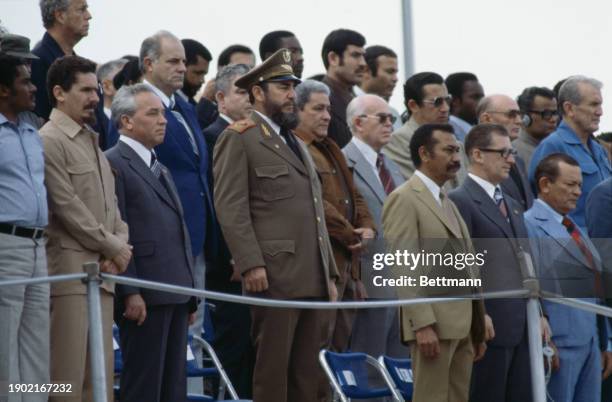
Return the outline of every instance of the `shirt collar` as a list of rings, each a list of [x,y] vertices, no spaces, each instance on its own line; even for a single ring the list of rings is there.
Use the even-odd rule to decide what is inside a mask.
[[[145,163],[149,167],[151,163],[151,158],[152,150],[147,149],[144,145],[130,137],[120,134],[119,140],[121,141],[131,148]]]
[[[47,32],[45,32],[42,39],[42,43],[50,48],[52,51],[54,58],[58,58],[62,57],[66,55],[57,41]],[[77,55],[76,54],[73,49],[73,55]]]
[[[220,117],[230,124],[233,124],[234,122],[235,121],[228,116],[222,113],[219,113],[219,117]]]
[[[148,85],[161,100],[165,107],[169,108],[173,107],[175,102],[174,95],[173,93],[170,97],[169,97],[158,88],[154,85],[145,79],[143,81],[144,84]]]
[[[564,142],[571,144],[577,144],[579,145],[583,143],[578,136],[570,126],[563,120],[559,126],[557,130],[558,134]],[[590,137],[589,140],[590,142]]]
[[[17,122],[16,126],[20,129],[25,129],[31,131],[36,131],[36,129],[30,124],[22,120],[19,113],[17,118]],[[6,123],[12,124],[16,124],[7,119],[1,112],[0,115],[0,126]]]
[[[535,200],[535,202],[539,202],[552,216],[554,220],[560,224],[562,224],[563,218],[563,216],[553,209],[549,204],[542,200],[542,199],[539,198]]]
[[[280,126],[274,122],[269,118],[267,116],[256,110],[255,109],[256,114],[257,112],[261,118],[274,130],[277,135],[280,135]]]
[[[495,189],[499,187],[499,186],[494,185],[486,180],[472,173],[468,173],[468,176],[474,180],[487,194],[491,199],[495,200],[494,196],[495,190]]]
[[[523,129],[521,129],[519,133],[519,139],[523,140],[526,143],[536,146],[542,141],[537,139],[530,135],[529,135],[527,131]]]
[[[57,108],[53,108],[50,115],[49,120],[53,122],[56,125],[70,138],[74,138],[78,134],[84,129],[88,129],[87,125],[83,127],[76,122],[66,114]]]
[[[441,205],[441,201],[440,196],[441,188],[431,179],[419,170],[417,169],[414,174],[422,180],[425,185],[432,194],[434,199]]]
[[[351,142],[357,147],[364,157],[369,164],[376,168],[376,162],[378,157],[378,153],[369,145],[359,138],[353,135]]]
[[[190,99],[189,98],[182,90],[178,90],[176,93],[180,96],[181,96],[181,97],[184,101],[189,102]]]
[[[362,88],[357,85],[353,86],[353,94],[357,97],[365,94],[365,92]]]
[[[453,122],[466,131],[466,133],[470,131],[473,126],[469,123],[461,118],[454,115],[450,115],[449,118],[449,122]]]

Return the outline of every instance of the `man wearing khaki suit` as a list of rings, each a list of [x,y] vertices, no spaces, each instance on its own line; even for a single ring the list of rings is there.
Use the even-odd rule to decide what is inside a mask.
[[[297,125],[294,84],[298,81],[290,66],[291,55],[287,49],[282,49],[235,82],[236,87],[248,89],[255,110],[250,118],[230,125],[219,137],[214,152],[214,197],[219,222],[235,263],[235,273],[241,274],[246,293],[268,298],[302,300],[334,300],[336,296],[335,280],[338,276],[327,232],[320,184],[307,150],[291,131]],[[253,401],[270,402],[308,402],[316,400],[319,367],[317,357],[324,321],[321,311],[263,307],[253,307],[252,311],[252,334],[256,349],[256,360],[253,381]]]
[[[50,216],[48,228],[49,239],[47,245],[49,275],[81,273],[86,262],[100,262],[102,270],[112,273],[124,272],[131,258],[131,248],[128,244],[128,227],[121,219],[115,195],[115,183],[108,161],[98,147],[98,135],[89,126],[95,121],[94,112],[99,99],[96,91],[98,87],[94,62],[75,56],[69,56],[56,60],[49,69],[48,80],[53,108],[49,120],[40,130],[45,150],[45,174]],[[73,383],[72,393],[51,397],[51,401],[93,400],[89,368],[88,325],[86,287],[80,280],[51,284],[51,333],[50,344],[52,381]],[[100,293],[102,312],[107,388],[107,393],[112,401],[113,361],[112,332],[113,312],[113,285],[103,281]]]
[[[445,124],[426,124],[416,130],[410,142],[410,152],[416,168],[414,175],[405,183],[389,195],[383,209],[383,223],[385,238],[392,248],[388,251],[405,250],[411,253],[451,253],[456,255],[474,252],[467,228],[457,209],[441,189],[445,182],[453,178],[458,170],[460,162],[460,148],[454,136],[452,126]],[[485,350],[484,308],[481,300],[458,300],[452,302],[414,305],[402,307],[400,316],[402,341],[410,344],[414,373],[414,402],[451,402],[467,401],[473,361],[482,357]],[[416,280],[415,286],[398,287],[398,295],[403,298],[443,297],[471,294],[479,290],[473,287],[453,288],[443,286],[429,287],[420,286],[419,275],[427,275],[433,277],[441,271],[446,278],[465,279],[477,278],[477,274],[469,266],[462,270],[446,267],[419,265],[412,271],[406,267],[394,269],[395,273],[412,275]],[[493,329],[488,327],[489,337]]]

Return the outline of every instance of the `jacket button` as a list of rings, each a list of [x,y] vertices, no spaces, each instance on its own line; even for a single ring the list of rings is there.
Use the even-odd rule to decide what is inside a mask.
[[[314,197],[314,202],[317,203],[318,201],[317,197]]]
[[[321,221],[320,217],[315,218],[318,220],[316,221],[320,223]]]
[[[205,196],[204,192],[200,192],[201,197],[204,197]]]

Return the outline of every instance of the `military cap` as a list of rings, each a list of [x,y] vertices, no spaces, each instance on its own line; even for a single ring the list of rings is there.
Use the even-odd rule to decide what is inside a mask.
[[[265,82],[269,82],[292,81],[296,83],[301,83],[300,79],[295,76],[291,64],[291,53],[287,48],[282,48],[277,51],[267,59],[234,82],[236,86],[243,89],[248,89],[254,85]]]
[[[0,34],[0,54],[4,54],[24,59],[38,59],[38,57],[30,52],[30,40],[26,37],[18,35],[10,34]]]

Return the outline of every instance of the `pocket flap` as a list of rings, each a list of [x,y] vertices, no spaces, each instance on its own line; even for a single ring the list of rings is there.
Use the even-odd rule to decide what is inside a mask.
[[[292,240],[270,240],[268,241],[261,241],[260,246],[263,253],[273,257],[280,253],[284,252],[294,254],[295,252],[295,242]]]
[[[268,166],[264,166],[256,167],[255,170],[257,177],[262,177],[274,179],[280,176],[287,175],[289,174],[289,171],[287,165],[272,165]]]
[[[67,172],[70,174],[83,174],[91,172],[93,172],[94,168],[94,167],[88,164],[76,164],[74,165],[70,165],[66,167]]]
[[[153,255],[155,251],[155,243],[153,242],[137,242],[133,244],[133,253],[135,257],[141,257]]]

